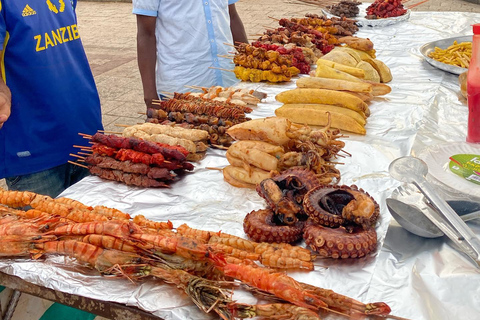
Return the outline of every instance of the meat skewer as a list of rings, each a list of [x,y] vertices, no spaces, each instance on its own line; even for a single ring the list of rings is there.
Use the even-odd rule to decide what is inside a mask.
[[[148,165],[153,165],[160,168],[166,168],[169,170],[173,170],[184,169],[190,171],[194,169],[194,167],[191,163],[184,161],[183,162],[174,160],[172,161],[161,160],[162,154],[155,154],[152,156],[146,153],[142,153],[134,150],[128,149],[116,149],[99,143],[95,143],[90,150],[94,154],[111,157],[121,161],[130,161],[134,163],[142,163]],[[117,153],[120,152],[120,155]]]
[[[85,158],[85,162],[90,165],[105,169],[119,170],[128,173],[135,173],[139,174],[144,175],[152,179],[169,180],[173,180],[177,175],[171,172],[167,168],[151,167],[143,163],[134,163],[130,161],[119,161],[113,158],[106,156],[102,156],[97,154],[93,154]]]
[[[100,143],[106,146],[118,149],[129,149],[150,154],[155,154],[159,153],[163,155],[166,159],[174,159],[180,161],[185,161],[188,154],[188,152],[185,148],[178,146],[171,146],[164,144],[159,143],[155,143],[134,138],[126,138],[114,135],[106,135],[99,133],[97,133],[91,137],[91,141]]]
[[[192,103],[192,102],[174,98],[156,103],[161,109],[168,112],[172,111],[187,112],[202,115],[214,116],[224,118],[229,118],[240,119],[245,118],[245,112],[239,110],[235,108],[227,107],[223,104],[216,102],[208,102],[204,101],[201,103]]]
[[[89,169],[92,174],[104,179],[125,183],[127,185],[142,187],[164,187],[169,188],[169,185],[165,183],[148,177],[144,175],[132,173],[127,173],[119,170],[115,170],[107,169],[96,166],[89,166]]]
[[[234,119],[205,115],[200,115],[188,112],[173,111],[167,112],[161,109],[149,108],[147,110],[147,118],[151,119],[168,120],[181,123],[182,122],[186,122],[192,124],[203,124],[223,126],[229,126],[240,123],[241,123],[251,119],[249,118]]]
[[[203,130],[209,133],[209,139],[208,141],[211,146],[215,146],[219,145],[228,147],[233,142],[233,138],[230,135],[226,134],[226,130],[231,126],[231,124],[225,125],[220,125],[222,119],[218,120],[219,125],[212,125],[205,123],[188,123],[181,113],[170,113],[168,119],[163,120],[154,118],[147,118],[147,122],[154,124],[170,125],[174,124],[182,127]],[[170,116],[173,114],[178,114],[180,117]]]

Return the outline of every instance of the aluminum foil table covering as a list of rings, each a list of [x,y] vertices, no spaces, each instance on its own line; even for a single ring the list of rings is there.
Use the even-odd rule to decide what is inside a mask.
[[[345,148],[352,156],[341,159],[342,184],[355,184],[369,192],[381,206],[381,221],[377,227],[379,246],[377,252],[366,258],[356,260],[336,261],[328,259],[316,261],[315,271],[289,273],[296,279],[333,290],[364,302],[383,301],[390,305],[394,315],[417,320],[478,319],[480,314],[480,272],[460,253],[454,250],[445,238],[425,239],[414,236],[397,225],[386,208],[385,200],[399,184],[388,175],[388,167],[391,161],[401,156],[417,154],[429,146],[444,142],[466,141],[467,106],[460,101],[457,76],[434,68],[423,59],[419,49],[423,44],[438,39],[471,34],[471,25],[480,18],[478,14],[447,12],[412,12],[409,21],[383,27],[363,27],[358,33],[359,37],[369,38],[374,42],[378,57],[392,69],[391,93],[372,102],[370,106],[372,115],[368,120],[366,136],[349,135]],[[211,167],[221,168],[228,164],[223,150],[209,150],[207,156],[192,173],[187,174],[170,189],[145,189],[128,187],[122,184],[104,181],[96,177],[88,177],[65,191],[61,196],[69,197],[90,205],[103,205],[116,208],[134,215],[142,214],[151,219],[162,221],[171,220],[176,227],[185,222],[193,227],[205,230],[220,230],[245,238],[242,226],[244,216],[252,210],[266,207],[264,201],[252,190],[238,189],[224,182],[220,171],[207,169]],[[103,278],[92,271],[77,268],[69,259],[58,257],[39,262],[20,260],[1,260],[0,271],[19,276],[29,282],[70,293],[135,306],[166,319],[210,319],[215,317],[203,314],[176,288],[153,280],[135,285],[124,279]],[[274,100],[274,94],[294,87],[294,83],[275,85],[242,83],[238,86],[254,88],[267,93],[269,97],[252,113],[251,118],[272,116],[276,107],[281,105]],[[247,303],[256,302],[250,295],[237,291],[233,297]],[[480,235],[480,223],[469,223],[475,232]],[[327,320],[340,317],[328,314]]]

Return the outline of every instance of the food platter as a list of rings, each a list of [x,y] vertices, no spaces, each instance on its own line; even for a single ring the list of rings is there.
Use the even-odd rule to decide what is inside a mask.
[[[424,44],[420,49],[421,54],[425,57],[426,61],[435,67],[444,71],[459,75],[464,72],[468,70],[467,68],[463,68],[456,66],[443,63],[429,57],[429,53],[435,50],[435,47],[438,47],[442,49],[445,49],[452,45],[456,41],[458,43],[472,41],[472,35],[468,36],[464,36],[448,38],[434,41]]]
[[[465,142],[454,142],[456,143],[451,143],[435,145],[427,148],[419,154],[419,157],[427,163],[430,175],[442,183],[459,192],[476,197],[480,197],[480,185],[474,183],[452,172],[449,165],[451,161],[450,158],[456,155],[472,155],[473,158],[477,158],[480,153],[480,147],[474,144],[470,144]],[[480,179],[480,176],[472,175],[474,179]]]
[[[405,14],[397,17],[377,19],[365,19],[366,14],[366,10],[371,3],[362,3],[359,7],[359,11],[358,16],[350,18],[357,20],[356,24],[360,27],[383,27],[398,23],[409,19],[411,12],[409,8]],[[332,14],[326,9],[322,9],[323,14],[324,14],[328,17],[338,16]]]

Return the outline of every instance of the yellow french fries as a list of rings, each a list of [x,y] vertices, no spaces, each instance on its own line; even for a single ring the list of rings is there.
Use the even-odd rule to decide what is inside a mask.
[[[438,61],[444,63],[468,69],[472,53],[472,42],[465,42],[459,43],[455,40],[454,43],[450,46],[445,49],[442,49],[436,46],[434,50],[428,54],[429,57]]]

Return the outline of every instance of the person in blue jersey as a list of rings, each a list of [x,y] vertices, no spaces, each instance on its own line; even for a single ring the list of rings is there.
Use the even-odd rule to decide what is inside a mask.
[[[54,0],[38,1],[16,0],[0,0],[0,48],[1,52],[0,109],[0,178],[5,178],[9,190],[26,190],[55,197],[68,187],[89,174],[88,170],[68,163],[72,159],[69,154],[77,152],[73,145],[87,145],[87,141],[81,137],[79,133],[92,134],[102,129],[100,101],[92,73],[79,35],[75,10],[78,0]]]
[[[184,85],[194,85],[207,87],[217,85],[225,87],[235,85],[238,81],[233,72],[223,71],[215,68],[234,70],[230,59],[218,57],[234,50],[231,45],[235,42],[247,42],[247,38],[243,24],[235,8],[235,3],[239,0],[133,0],[133,12],[137,18],[137,49],[138,63],[142,81],[145,102],[148,107],[153,99],[158,99],[162,92],[185,92],[190,90]]]

